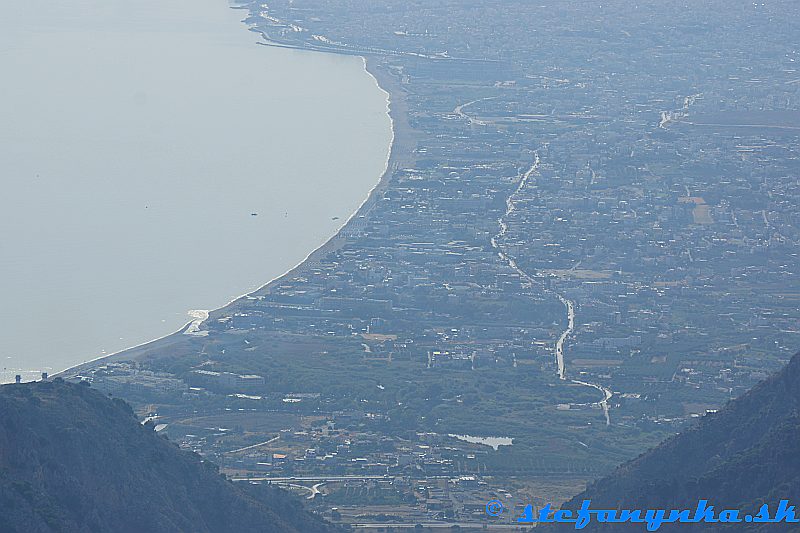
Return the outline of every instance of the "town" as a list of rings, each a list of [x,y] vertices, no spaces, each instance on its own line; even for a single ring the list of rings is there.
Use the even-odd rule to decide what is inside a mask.
[[[134,403],[140,416],[181,446],[213,459],[236,482],[280,484],[301,494],[324,517],[365,529],[445,522],[473,528],[486,524],[511,528],[524,505],[563,501],[589,482],[746,391],[788,360],[800,341],[798,254],[800,247],[800,79],[790,23],[780,16],[781,4],[735,4],[714,0],[690,7],[664,2],[589,4],[572,0],[556,2],[454,2],[321,0],[242,1],[242,16],[265,46],[365,56],[367,68],[390,95],[395,138],[387,172],[366,203],[335,238],[284,277],[211,314],[197,327],[73,371],[72,376]],[[499,519],[486,516],[485,503],[497,497],[515,509]],[[710,11],[725,24],[705,22]]]

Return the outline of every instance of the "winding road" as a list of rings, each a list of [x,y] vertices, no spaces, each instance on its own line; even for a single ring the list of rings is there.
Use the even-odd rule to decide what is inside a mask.
[[[504,250],[502,242],[508,231],[507,219],[515,209],[514,199],[525,187],[531,178],[538,170],[540,163],[540,158],[538,152],[534,152],[534,160],[531,166],[525,173],[521,174],[517,188],[506,198],[506,211],[498,220],[500,231],[491,240],[491,245],[497,252],[498,256],[512,268],[530,287],[537,283],[533,276],[529,274],[519,267],[514,258]],[[574,331],[575,325],[575,304],[563,295],[555,291],[548,291],[553,293],[564,306],[567,314],[567,327],[561,334],[555,344],[554,352],[559,380],[567,380],[564,356],[564,343]],[[594,388],[603,394],[603,399],[590,405],[600,406],[603,411],[607,427],[611,424],[609,411],[610,407],[609,401],[613,396],[613,391],[601,385],[585,381],[570,379],[571,383]],[[458,114],[466,106],[473,102],[457,107]]]

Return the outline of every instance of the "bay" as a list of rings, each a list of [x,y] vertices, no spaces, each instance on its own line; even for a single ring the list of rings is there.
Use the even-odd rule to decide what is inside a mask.
[[[240,22],[246,12],[231,9],[225,0],[124,1],[74,0],[58,3],[28,0],[0,5],[0,365],[2,382],[21,372],[29,379],[41,371],[54,371],[170,333],[188,321],[190,309],[213,309],[285,272],[331,236],[364,199],[384,170],[392,134],[386,95],[364,69],[360,58],[257,46],[258,37]]]

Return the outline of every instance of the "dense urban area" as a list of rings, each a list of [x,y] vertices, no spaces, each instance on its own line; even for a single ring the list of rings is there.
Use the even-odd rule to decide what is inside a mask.
[[[72,371],[70,376],[132,402],[141,416],[174,441],[217,462],[234,481],[279,484],[302,494],[310,507],[331,520],[365,528],[437,523],[514,528],[515,512],[496,519],[485,516],[486,501],[497,497],[513,508],[565,501],[588,482],[740,395],[788,360],[800,344],[798,253],[800,241],[800,52],[797,48],[800,14],[797,2],[560,1],[276,0],[239,3],[244,20],[263,45],[364,56],[368,69],[390,96],[395,138],[387,172],[370,197],[337,236],[286,276],[190,325],[183,332]]]

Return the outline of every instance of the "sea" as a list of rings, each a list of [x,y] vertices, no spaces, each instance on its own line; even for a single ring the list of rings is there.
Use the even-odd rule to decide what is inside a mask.
[[[365,69],[362,58],[261,46],[260,37],[241,22],[247,13],[223,0],[72,0],[65,2],[23,0],[0,3],[0,373],[0,382],[12,381],[17,373],[26,381],[175,332],[200,311],[217,308],[284,273],[330,237],[359,206],[385,170],[392,134],[387,95]]]

